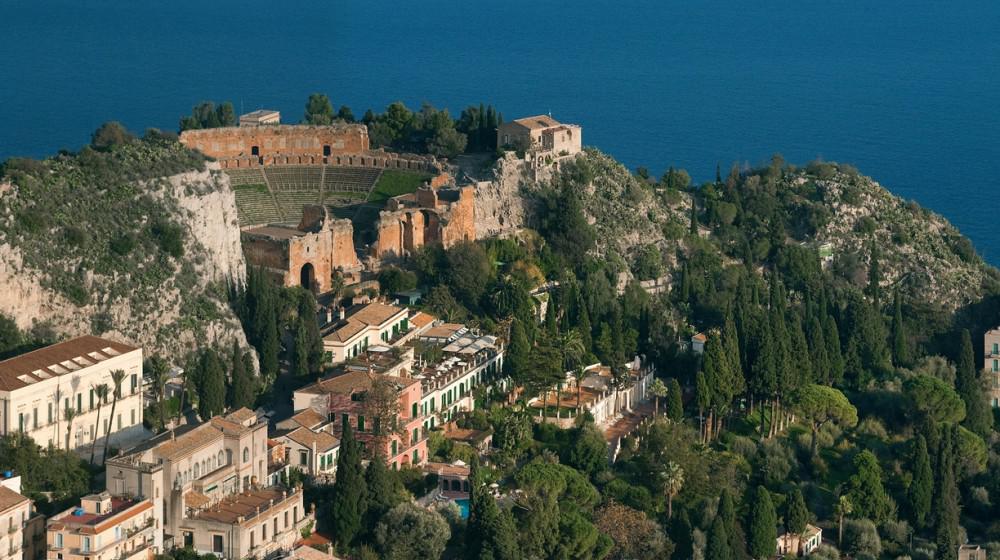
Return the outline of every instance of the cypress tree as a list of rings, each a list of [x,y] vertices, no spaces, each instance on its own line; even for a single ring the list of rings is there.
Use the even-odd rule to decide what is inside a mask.
[[[203,421],[224,412],[226,392],[225,377],[222,365],[216,352],[209,348],[201,355],[199,378],[199,396],[198,411]]]
[[[881,309],[881,270],[879,260],[879,253],[876,245],[872,245],[871,254],[868,272],[868,285],[866,291],[872,301],[872,305],[877,312]]]
[[[581,305],[579,309],[579,320],[578,331],[584,348],[587,353],[593,353],[592,327],[586,305]]]
[[[261,371],[264,376],[272,379],[277,375],[279,365],[278,360],[279,348],[279,337],[277,319],[277,310],[275,305],[270,298],[266,298],[265,311],[262,316],[261,340],[259,349],[261,366]]]
[[[691,198],[690,221],[690,233],[696,235],[697,235],[698,231],[697,203],[693,192]]]
[[[668,417],[675,422],[679,422],[683,420],[683,406],[681,386],[676,378],[670,378],[668,382],[668,390],[665,409]]]
[[[843,382],[845,366],[843,358],[838,326],[832,315],[827,313],[825,316],[824,331],[824,338],[827,348],[827,355],[829,366],[830,385],[838,385]]]
[[[803,495],[799,487],[794,487],[787,499],[785,519],[787,531],[792,534],[800,536],[804,533],[808,522],[809,512],[806,506]]]
[[[348,422],[344,427],[341,436],[341,445],[337,466],[337,474],[329,504],[330,510],[329,515],[334,536],[342,547],[349,547],[362,530],[362,521],[367,509],[367,488],[361,462],[361,444],[355,440],[352,428]]]
[[[849,498],[854,507],[854,513],[861,517],[869,519],[880,525],[889,519],[892,509],[891,501],[883,486],[882,479],[882,470],[875,455],[870,450],[863,450],[855,457],[854,462],[856,472],[849,480]]]
[[[384,459],[381,454],[376,453],[370,461],[365,473],[365,482],[367,489],[368,498],[366,502],[366,512],[364,518],[364,528],[370,531],[387,512],[401,502],[400,486],[397,479],[389,470]]]
[[[740,355],[740,341],[735,322],[731,313],[727,313],[727,317],[723,328],[722,335],[723,353],[726,360],[727,373],[726,380],[733,385],[730,392],[735,396],[743,393],[746,389],[746,382],[743,374],[743,370]]]
[[[731,546],[730,535],[726,527],[721,515],[717,515],[712,523],[706,548],[705,560],[734,560],[735,556]]]
[[[907,367],[910,363],[907,336],[902,316],[900,296],[898,290],[894,290],[893,297],[893,315],[891,332],[892,336],[892,347],[893,363],[898,367]]]
[[[935,556],[936,560],[957,560],[957,553],[959,545],[959,515],[958,492],[955,477],[952,430],[945,429],[942,435],[939,453],[939,462],[936,470],[937,480],[934,503],[935,539],[937,552]]]
[[[236,409],[244,407],[252,407],[253,403],[255,390],[252,369],[247,369],[248,362],[247,355],[241,352],[238,344],[234,342],[232,354],[233,359],[232,363],[231,388],[229,401],[232,408]]]
[[[484,560],[514,560],[521,557],[517,541],[517,535],[512,516],[505,510],[500,510],[494,499],[486,490],[486,486],[477,463],[473,463],[470,479],[470,509],[466,534],[465,558]]]
[[[511,328],[511,338],[505,361],[505,365],[509,374],[516,382],[521,383],[527,376],[530,372],[531,367],[530,360],[531,347],[523,326],[519,320],[514,319]]]
[[[315,299],[311,292],[306,291],[299,300],[298,309],[298,315],[304,326],[306,359],[308,372],[315,375],[322,371],[324,354],[322,338],[320,334]]]
[[[731,494],[728,489],[724,488],[720,496],[717,514],[717,518],[721,519],[725,528],[728,539],[729,548],[734,558],[741,558],[746,556],[743,542],[743,534],[738,521],[734,502]]]
[[[810,357],[814,373],[815,382],[826,385],[831,385],[831,369],[824,329],[819,318],[813,316],[810,320],[807,331],[807,338],[810,349]]]
[[[769,493],[765,487],[761,485],[755,490],[749,516],[749,546],[751,556],[758,560],[768,559],[776,553],[777,519],[775,510]]]
[[[789,330],[791,349],[791,356],[794,357],[795,363],[792,369],[798,373],[795,383],[798,386],[814,382],[817,373],[815,370],[815,364],[812,363],[810,349],[802,325],[799,314],[793,311],[791,324]]]
[[[711,389],[706,379],[706,375],[702,370],[696,373],[696,379],[695,396],[700,418],[705,422],[705,411],[710,408],[713,399]]]
[[[693,554],[692,526],[686,508],[678,508],[669,522],[668,535],[670,539],[674,544],[673,558],[680,560],[685,560],[691,558]]]
[[[992,427],[992,419],[985,394],[975,370],[975,361],[970,332],[965,328],[962,333],[962,341],[957,365],[956,380],[956,388],[966,406],[966,417],[963,423],[968,429],[984,438],[988,437]]]
[[[292,354],[290,361],[292,365],[292,372],[294,376],[305,377],[309,374],[309,362],[308,335],[305,318],[299,317],[296,330],[294,337],[294,344],[291,350]]]
[[[926,438],[922,435],[918,435],[912,459],[913,469],[912,481],[908,490],[908,494],[914,526],[919,530],[927,527],[930,513],[934,484]]]

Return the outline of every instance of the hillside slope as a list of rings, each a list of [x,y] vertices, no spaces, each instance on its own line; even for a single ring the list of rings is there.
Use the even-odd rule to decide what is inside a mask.
[[[735,226],[756,228],[756,242],[768,236],[770,225],[766,219],[757,224],[738,224],[743,217],[726,200],[727,189],[754,211],[781,217],[784,244],[817,248],[827,244],[832,254],[825,266],[845,282],[864,286],[873,248],[877,248],[883,288],[895,287],[934,308],[950,312],[985,295],[1000,284],[1000,275],[975,253],[970,242],[941,216],[895,196],[872,179],[858,174],[852,167],[826,163],[758,170],[741,170],[719,185],[706,185],[694,190],[665,188],[663,184],[638,177],[608,155],[589,148],[577,157],[576,164],[586,168],[587,184],[577,185],[587,220],[595,228],[598,256],[621,263],[623,283],[634,275],[638,258],[654,245],[661,255],[663,279],[672,281],[692,254],[728,265],[740,262],[744,248],[736,246]],[[498,161],[492,180],[478,184],[477,220],[485,218],[490,225],[479,233],[502,236],[535,224],[533,197],[552,184],[551,173],[532,174],[508,158]],[[692,195],[698,203],[698,242],[689,235]],[[765,260],[767,249],[755,245],[752,250]],[[761,210],[766,203],[777,207]]]
[[[170,139],[150,138],[131,142],[107,154],[86,148],[78,155],[61,155],[43,161],[13,160],[6,164],[0,207],[0,312],[13,318],[21,329],[42,329],[61,337],[95,333],[144,346],[148,351],[176,355],[205,344],[231,345],[234,340],[246,348],[244,335],[226,300],[231,284],[243,282],[246,270],[240,244],[235,198],[226,176]]]

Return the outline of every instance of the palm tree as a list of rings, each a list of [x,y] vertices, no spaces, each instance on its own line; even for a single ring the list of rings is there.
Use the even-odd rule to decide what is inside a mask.
[[[660,398],[667,396],[668,392],[666,385],[661,380],[657,378],[649,385],[649,392],[655,397],[654,410],[654,416],[658,416],[658,405]]]
[[[556,343],[562,357],[564,369],[570,370],[580,365],[586,352],[582,339],[579,333],[576,329],[571,329],[559,335]]]
[[[74,419],[78,416],[78,412],[70,406],[64,409],[64,419],[67,424],[66,443],[66,447],[67,451],[72,449],[70,444],[71,438],[72,424]]]
[[[102,465],[106,460],[110,439],[110,433],[114,422],[116,406],[121,394],[121,385],[126,375],[124,370],[111,370],[111,374],[113,385],[113,397],[111,413],[111,417],[109,420],[107,429],[105,431],[105,438],[104,454],[102,458]]]
[[[95,428],[92,441],[90,459],[90,463],[94,465],[94,461],[96,442],[100,429],[101,410],[103,403],[106,401],[109,390],[109,388],[106,384],[102,383],[93,387],[94,393],[98,399],[98,403],[97,416],[95,424]]]
[[[152,376],[152,388],[157,401],[160,422],[160,426],[165,429],[165,408],[164,401],[165,399],[166,385],[169,379],[169,371],[166,362],[161,358],[155,356],[150,359],[149,364]],[[238,355],[236,359],[240,359]]]
[[[853,511],[853,506],[848,496],[846,495],[841,495],[835,507],[835,512],[838,517],[839,528],[838,533],[838,547],[842,546],[842,542],[844,519],[845,516],[850,515]]]
[[[682,467],[671,461],[660,471],[660,479],[664,494],[667,500],[668,519],[672,518],[672,503],[674,498],[680,491],[684,483],[684,472]]]

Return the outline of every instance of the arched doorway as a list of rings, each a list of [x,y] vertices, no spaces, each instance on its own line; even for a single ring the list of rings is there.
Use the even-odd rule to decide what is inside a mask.
[[[315,272],[313,265],[311,263],[307,263],[302,266],[300,273],[300,282],[301,286],[308,290],[315,292],[316,291]]]

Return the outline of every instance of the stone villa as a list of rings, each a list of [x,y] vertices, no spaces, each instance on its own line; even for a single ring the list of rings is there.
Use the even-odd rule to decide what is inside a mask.
[[[582,128],[578,125],[561,123],[546,114],[518,119],[501,124],[497,131],[497,146],[522,149],[527,153],[531,153],[542,156],[561,156],[574,155],[580,152],[582,148]]]

